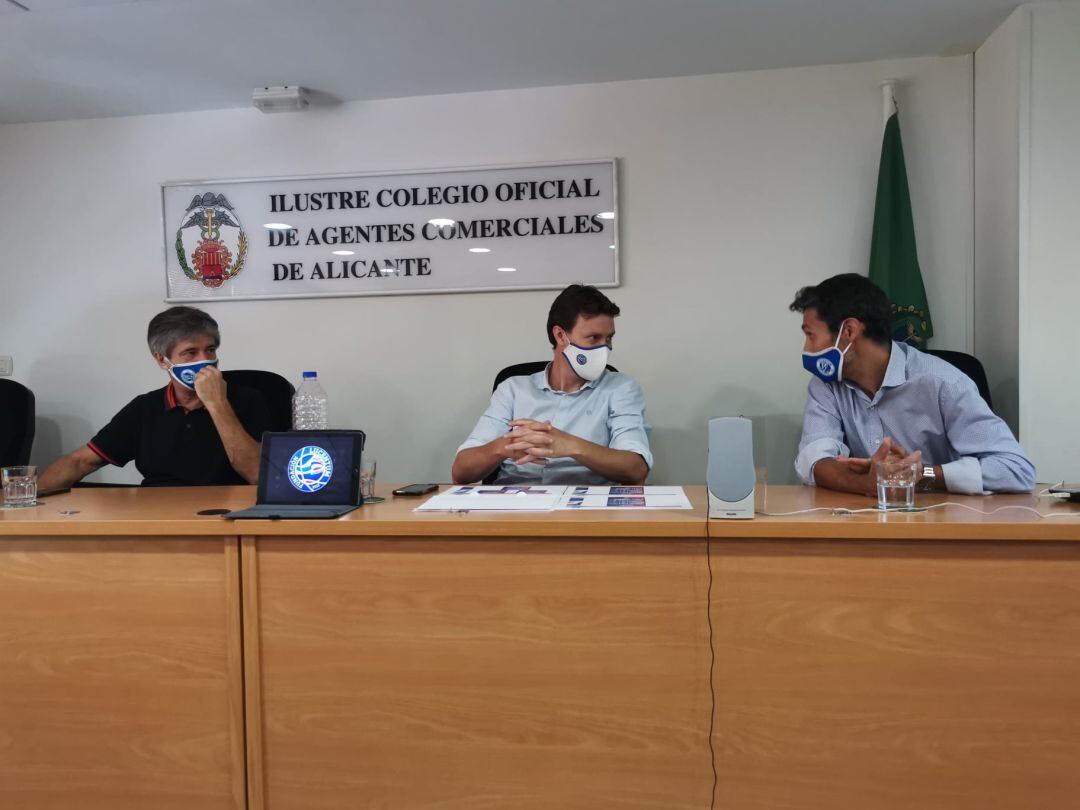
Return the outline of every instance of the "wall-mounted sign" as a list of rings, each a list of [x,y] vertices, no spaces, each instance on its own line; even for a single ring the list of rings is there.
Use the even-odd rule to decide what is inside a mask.
[[[168,302],[184,301],[431,293],[521,289],[556,289],[577,282],[610,287],[618,284],[616,165],[614,159],[571,163],[354,175],[165,183],[162,190]]]

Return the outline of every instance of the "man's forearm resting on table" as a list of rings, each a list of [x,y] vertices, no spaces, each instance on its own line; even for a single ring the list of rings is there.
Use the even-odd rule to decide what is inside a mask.
[[[979,480],[981,489],[992,492],[1005,493],[1028,493],[1034,491],[1036,484],[1036,471],[1030,460],[1023,456],[1013,453],[1004,452],[987,454],[976,459],[979,467]]]
[[[633,451],[612,449],[573,436],[571,451],[566,455],[606,479],[623,484],[644,484],[649,469],[641,455]],[[506,459],[516,457],[528,458],[528,451],[523,449],[513,454],[506,446],[515,440],[517,434],[509,433],[486,444],[460,451],[455,459],[452,470],[453,482],[459,484],[480,480],[496,468]],[[543,463],[549,458],[555,458],[559,456],[536,457],[536,463]]]
[[[812,483],[822,488],[862,495],[876,495],[876,486],[872,476],[855,472],[849,467],[834,458],[822,458],[812,466],[811,471]]]
[[[634,451],[609,448],[579,438],[580,445],[571,457],[584,466],[608,480],[621,484],[644,484],[649,471],[648,466],[642,456]]]
[[[507,456],[505,451],[506,437],[500,437],[483,445],[462,450],[457,454],[452,467],[452,479],[455,484],[463,484],[480,480],[498,467]]]
[[[107,462],[87,446],[85,446],[59,459],[47,468],[38,480],[38,486],[41,491],[69,488],[88,475],[104,466]]]

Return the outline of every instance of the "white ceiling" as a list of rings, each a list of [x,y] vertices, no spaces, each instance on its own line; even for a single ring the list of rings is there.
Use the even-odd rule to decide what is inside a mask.
[[[296,84],[313,89],[317,103],[839,63],[897,57],[969,53],[1019,4],[1014,0],[353,0],[0,0],[0,123],[40,121],[250,106],[250,93],[255,86]]]

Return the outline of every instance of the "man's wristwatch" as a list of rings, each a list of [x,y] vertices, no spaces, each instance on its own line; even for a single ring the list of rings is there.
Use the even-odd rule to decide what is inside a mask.
[[[935,489],[936,474],[933,465],[924,465],[922,469],[922,477],[920,480],[920,489],[924,491],[931,491]]]

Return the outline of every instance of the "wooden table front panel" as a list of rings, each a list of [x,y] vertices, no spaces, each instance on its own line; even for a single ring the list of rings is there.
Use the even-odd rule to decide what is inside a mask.
[[[258,648],[245,638],[250,686],[261,693],[261,714],[251,739],[262,737],[261,750],[248,753],[266,781],[253,791],[253,803],[273,810],[365,807],[452,810],[514,809],[707,808],[712,779],[708,739],[710,715],[705,540],[664,541],[261,538],[245,543],[245,609],[258,615]]]
[[[244,807],[244,782],[237,539],[0,537],[0,807],[4,810],[199,810]]]
[[[1080,543],[990,542],[712,541],[717,662],[716,674],[719,783],[716,806],[741,810],[886,810],[1072,810],[1080,805]]]

